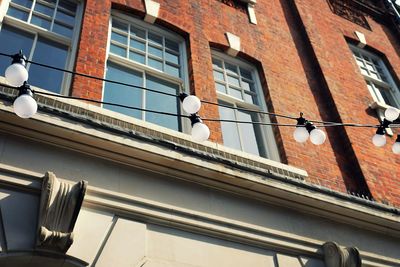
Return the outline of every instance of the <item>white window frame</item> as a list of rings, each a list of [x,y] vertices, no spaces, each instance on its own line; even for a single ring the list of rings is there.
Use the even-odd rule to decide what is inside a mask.
[[[34,38],[33,44],[30,55],[26,55],[28,60],[32,60],[33,56],[33,52],[39,35],[49,40],[53,41],[69,47],[67,60],[66,61],[65,69],[72,71],[75,64],[77,50],[80,31],[83,12],[83,2],[80,0],[75,0],[77,3],[77,8],[75,20],[74,30],[72,37],[70,38],[64,36],[29,23],[15,18],[7,15],[6,14],[10,5],[11,0],[3,0],[0,6],[0,32],[3,25],[5,24],[12,27],[17,28],[25,32],[35,35],[35,40]],[[63,77],[63,81],[61,85],[60,92],[61,95],[67,95],[69,94],[72,77],[70,74],[64,73]],[[27,68],[29,71],[30,64],[27,64]],[[19,53],[16,50],[15,53]]]
[[[263,92],[259,75],[258,71],[256,67],[244,61],[237,58],[234,58],[226,54],[213,50],[212,49],[211,54],[212,58],[218,59],[232,64],[243,68],[250,71],[253,78],[257,99],[259,105],[248,103],[243,100],[219,91],[214,87],[217,93],[218,100],[224,102],[228,103],[235,107],[242,108],[264,112],[269,112],[265,101],[265,97]],[[271,126],[263,125],[259,125],[263,136],[260,136],[261,140],[256,140],[262,142],[262,146],[265,151],[260,151],[260,154],[265,154],[265,157],[276,161],[280,161],[280,157],[278,151],[274,133]],[[263,114],[257,114],[259,117],[259,121],[263,123],[271,123],[269,115]],[[240,131],[238,131],[241,146],[243,147],[243,139],[240,135]],[[235,117],[237,118],[237,110],[233,109],[235,113]],[[244,153],[248,153],[246,151],[240,150]],[[227,77],[225,77],[225,81],[227,81]],[[215,79],[213,80],[215,85]],[[226,73],[223,74],[226,76]]]
[[[178,93],[183,92],[189,94],[189,88],[188,67],[187,63],[186,40],[178,34],[156,25],[151,24],[139,19],[122,13],[118,11],[112,10],[109,22],[109,27],[105,65],[104,78],[106,78],[107,72],[107,62],[109,61],[136,71],[143,73],[144,81],[143,87],[146,87],[146,74],[149,74],[175,84],[179,85],[180,89]],[[118,55],[112,54],[110,50],[112,27],[112,18],[123,21],[128,24],[133,24],[140,29],[148,30],[154,33],[165,37],[178,43],[179,43],[181,72],[181,77],[175,77],[157,69],[151,67]],[[182,118],[180,121],[181,131],[185,133],[190,133],[191,129],[190,120]],[[185,114],[180,104],[178,104],[180,114]],[[145,120],[145,113],[142,113],[142,117],[141,120],[146,123],[150,123]],[[102,100],[104,100],[104,95],[105,81],[103,84],[102,96]],[[142,99],[143,103],[145,103],[145,99]],[[145,53],[148,53],[146,49]]]
[[[378,56],[370,52],[360,48],[353,45],[350,45],[354,59],[359,70],[361,74],[365,80],[367,84],[372,84],[372,86],[367,86],[368,89],[374,101],[380,106],[390,106],[394,104],[396,105],[396,108],[400,108],[400,93],[399,89],[393,79],[385,64],[382,59]],[[354,52],[358,53],[362,56],[366,56],[377,62],[384,75],[387,80],[387,82],[362,73],[360,67],[357,62],[356,56]],[[388,91],[391,97],[395,103],[389,103],[386,103],[379,90],[374,87],[378,86]],[[363,58],[360,59],[365,63],[370,61],[367,61]],[[377,64],[373,64],[374,66]]]

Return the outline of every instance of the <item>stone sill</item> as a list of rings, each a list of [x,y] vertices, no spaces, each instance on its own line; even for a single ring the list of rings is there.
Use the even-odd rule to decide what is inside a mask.
[[[36,94],[34,98],[38,101],[39,112],[51,113],[74,120],[78,120],[83,123],[98,125],[107,130],[124,132],[128,134],[160,144],[178,150],[195,155],[197,154],[207,158],[226,163],[231,166],[241,167],[248,171],[252,170],[282,177],[290,179],[303,180],[308,176],[306,171],[281,163],[225,147],[223,145],[208,141],[202,143],[194,142],[188,134],[182,133],[115,112],[81,101],[41,95]],[[17,92],[16,90],[0,86],[0,96],[9,100],[16,96]],[[37,91],[43,91],[42,89],[33,87]],[[178,149],[183,147],[183,150]]]

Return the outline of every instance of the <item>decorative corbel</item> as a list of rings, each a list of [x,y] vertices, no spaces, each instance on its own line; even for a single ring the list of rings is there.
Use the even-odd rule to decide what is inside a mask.
[[[87,183],[86,181],[81,181],[73,185],[68,183],[59,181],[53,173],[47,172],[43,178],[38,221],[38,234],[36,244],[36,248],[50,250],[62,253],[65,253],[73,243],[73,231],[84,197],[86,191]]]
[[[341,248],[337,243],[333,242],[327,242],[323,245],[324,259],[326,267],[361,267],[361,259],[359,251],[356,247],[351,247]]]

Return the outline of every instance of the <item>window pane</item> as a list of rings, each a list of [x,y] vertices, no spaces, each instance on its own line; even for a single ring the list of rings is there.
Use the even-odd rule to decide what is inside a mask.
[[[160,45],[163,45],[162,38],[162,37],[155,34],[149,32],[148,35],[148,37],[149,41]]]
[[[176,77],[180,77],[180,69],[178,67],[167,64],[165,66],[165,72],[171,75]]]
[[[149,66],[162,71],[163,63],[160,61],[150,58],[148,60],[148,64]]]
[[[162,58],[162,53],[163,55],[162,49],[157,48],[152,46],[149,46],[148,49],[148,53],[155,56]]]
[[[165,53],[165,57],[166,61],[173,63],[178,65],[179,63],[179,56],[168,52],[166,51]]]
[[[57,20],[66,24],[73,26],[75,22],[75,17],[65,13],[58,10],[56,16],[56,20]]]
[[[147,91],[146,94],[146,109],[171,113],[176,114],[178,113],[178,98]],[[177,95],[179,91],[179,86],[175,84],[165,81],[151,75],[147,75],[146,86],[148,88],[163,92]],[[174,116],[165,115],[146,112],[146,121],[154,123],[174,130],[179,130],[179,118]]]
[[[54,9],[51,8],[47,6],[41,4],[37,2],[36,3],[34,9],[36,11],[43,14],[48,16],[53,17]]]
[[[68,47],[46,39],[39,37],[34,52],[33,61],[38,62],[60,68],[65,68],[67,58],[68,54]],[[53,92],[60,93],[64,74],[63,72],[42,67],[32,64],[29,69],[29,82],[33,85],[40,87]]]
[[[251,103],[254,104],[258,105],[256,104],[258,104],[257,97],[255,95],[251,94],[244,93],[246,94],[244,94],[245,100],[244,98],[245,102]]]
[[[138,62],[142,64],[145,64],[145,56],[135,52],[131,51],[130,50],[129,58],[134,61]]]
[[[257,143],[256,134],[254,128],[257,125],[250,124],[240,123],[238,124],[240,131],[240,132],[243,142],[243,151],[247,152],[252,154],[259,155],[259,151]],[[238,111],[238,120],[240,121],[244,121],[253,122],[251,114],[242,111]]]
[[[126,49],[116,45],[112,44],[110,46],[110,52],[114,54],[119,55],[123,57],[126,57]]]
[[[7,10],[7,15],[11,16],[18,19],[25,21],[27,21],[29,13],[28,15],[28,13],[12,7],[9,7],[8,12]]]
[[[215,80],[225,81],[224,80],[224,76],[222,72],[216,71],[214,70],[213,72]]]
[[[235,89],[231,87],[229,87],[229,95],[230,95],[237,98],[241,99],[243,98],[242,96],[242,92],[239,90]]]
[[[25,32],[15,28],[7,26],[8,25],[3,24],[0,34],[0,40],[7,40],[7,42],[1,41],[0,44],[0,51],[9,54],[15,54],[19,52],[18,50],[21,49],[24,54],[28,57],[30,53],[33,44],[34,36],[33,34],[29,34]],[[11,63],[11,59],[5,58],[0,59],[0,71],[1,75],[4,75],[5,70]]]
[[[48,30],[50,29],[51,23],[50,21],[40,17],[36,16],[32,16],[31,21],[31,23],[38,26]]]
[[[130,47],[143,51],[145,51],[146,46],[144,42],[141,42],[134,39],[131,39],[130,42]]]
[[[216,83],[215,83],[217,91],[221,92],[226,93],[226,88],[224,84]]]
[[[165,40],[165,46],[170,49],[176,52],[179,52],[179,44],[173,41],[166,39]]]
[[[224,145],[228,147],[241,150],[241,148],[237,124],[232,122],[221,122],[221,127]],[[234,110],[226,107],[223,107],[219,106],[219,111],[220,119],[225,120],[236,120]],[[220,102],[218,103],[222,104],[227,105],[226,103]]]
[[[139,37],[143,39],[147,38],[146,37],[145,31],[134,27],[132,25],[131,28],[131,35]]]
[[[125,36],[121,34],[115,33],[117,32],[112,32],[111,37],[112,40],[116,41],[125,45],[127,44],[127,36]]]
[[[73,13],[75,13],[77,8],[77,4],[69,1],[61,0],[58,5],[63,8]],[[45,0],[48,2],[53,2],[53,3],[56,1],[52,0]]]
[[[225,62],[225,68],[227,73],[230,74],[237,74],[237,67],[235,65]]]
[[[239,79],[235,77],[233,77],[229,75],[227,76],[228,80],[228,83],[233,85],[235,86],[239,86]]]
[[[61,35],[63,35],[71,38],[73,34],[73,29],[57,23],[54,23],[52,31]]]
[[[104,89],[104,95],[103,99],[105,102],[116,103],[124,105],[133,107],[142,108],[142,98],[143,90],[122,85],[115,84],[106,82]],[[119,65],[108,62],[107,69],[106,78],[110,80],[114,80],[133,85],[138,86],[143,86],[143,80],[142,73],[119,66]],[[130,116],[137,118],[142,119],[141,111],[108,105],[103,105],[104,108],[111,110]]]
[[[32,0],[13,0],[10,2],[15,3],[28,8],[31,8],[32,4]]]
[[[252,80],[252,77],[251,72],[242,68],[240,68],[241,76],[247,79]]]
[[[112,23],[112,27],[120,30],[126,32],[128,32],[128,25],[119,21],[113,19]]]

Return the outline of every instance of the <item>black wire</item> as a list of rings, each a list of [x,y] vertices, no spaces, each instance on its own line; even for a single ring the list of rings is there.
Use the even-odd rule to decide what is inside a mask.
[[[179,95],[163,92],[157,90],[144,87],[102,78],[68,70],[32,61],[26,60],[29,63],[47,68],[88,78],[125,86],[134,88],[141,89],[160,94],[175,97],[181,97]],[[190,118],[190,116],[165,112],[158,111],[139,108],[115,103],[101,101],[79,97],[68,96],[38,91],[33,91],[37,94],[47,95],[56,97],[87,101],[93,103],[109,105],[130,109],[165,115]],[[202,103],[224,107],[236,110],[268,115],[290,119],[297,120],[297,117],[274,113],[255,110],[230,106],[205,100],[201,100]],[[355,127],[376,128],[380,125],[373,125],[350,123],[342,123],[313,120],[308,120],[311,122],[321,124],[317,127],[327,127],[340,126]],[[298,125],[292,124],[268,123],[240,121],[233,120],[213,119],[203,118],[202,121],[236,122],[234,123],[248,123],[260,125],[290,126],[296,126]],[[0,56],[12,57],[12,55],[0,52]],[[398,128],[399,126],[391,125],[391,128]],[[18,89],[18,88],[2,85],[9,88]]]

